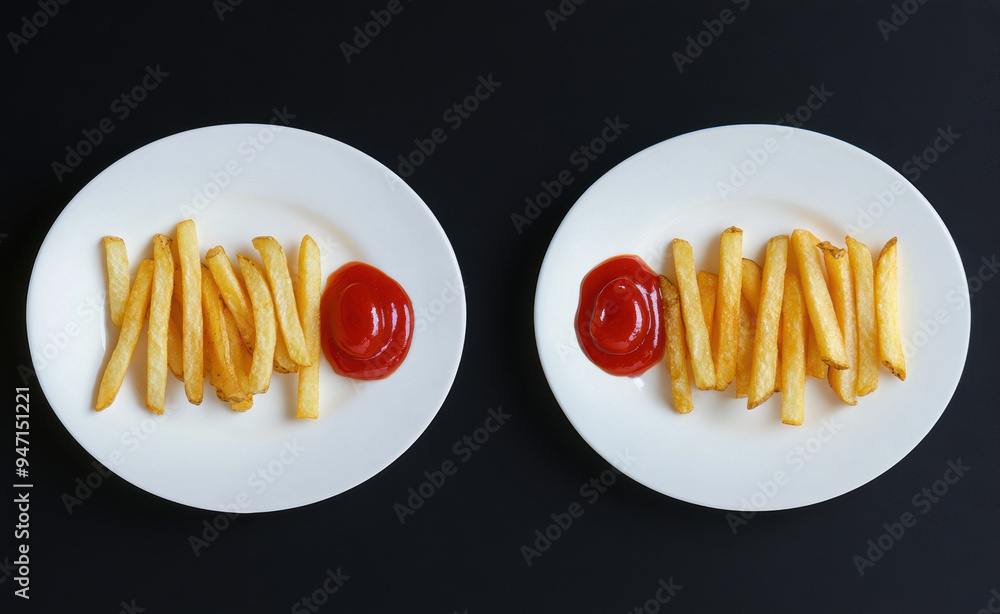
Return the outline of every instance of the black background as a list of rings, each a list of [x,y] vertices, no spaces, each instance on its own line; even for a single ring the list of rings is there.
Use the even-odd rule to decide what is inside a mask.
[[[580,486],[610,467],[578,437],[556,404],[539,369],[531,320],[534,285],[546,247],[569,206],[604,172],[645,147],[689,131],[723,124],[776,122],[806,103],[813,85],[833,93],[803,126],[855,144],[898,169],[933,144],[939,128],[962,136],[917,178],[906,175],[936,208],[954,236],[970,278],[997,253],[998,139],[998,8],[995,2],[836,2],[808,8],[766,2],[584,2],[553,29],[544,14],[559,2],[402,2],[403,9],[349,64],[340,49],[385,1],[329,7],[310,2],[247,0],[221,15],[210,0],[193,3],[68,3],[24,44],[2,46],[5,124],[0,183],[3,205],[0,236],[7,342],[3,372],[10,389],[28,384],[32,389],[30,603],[10,597],[16,587],[4,564],[0,588],[17,610],[116,612],[133,603],[146,612],[285,612],[321,586],[328,568],[351,576],[320,612],[629,612],[655,596],[660,579],[683,586],[661,611],[974,612],[987,607],[1000,582],[997,459],[997,283],[984,277],[973,299],[973,329],[965,373],[948,409],[926,439],[894,468],[856,491],[805,509],[756,515],[734,533],[725,513],[680,502],[620,479],[529,568],[518,549],[580,497]],[[76,192],[107,166],[140,146],[173,133],[213,124],[269,121],[276,107],[294,115],[290,125],[329,136],[362,150],[391,168],[442,123],[442,113],[490,74],[503,85],[406,180],[435,213],[454,246],[467,285],[468,331],[459,375],[439,414],[415,445],[385,471],[350,492],[305,508],[238,518],[196,558],[187,540],[216,515],[165,501],[111,476],[69,515],[60,498],[93,470],[92,460],[51,413],[33,376],[23,323],[25,298],[33,259],[49,227]],[[452,454],[452,444],[482,425],[488,408],[500,406],[513,417],[404,525],[392,507]],[[518,233],[510,216],[569,164],[569,154],[598,135],[605,119],[618,117],[630,127],[535,220]],[[862,577],[851,560],[914,505],[910,501],[958,459],[973,468]],[[147,66],[158,66],[170,75],[71,172],[58,179],[51,164],[109,113],[110,102],[139,83]],[[726,8],[736,17],[681,73],[672,58]],[[5,2],[0,30],[15,32],[40,9],[34,1]],[[14,505],[6,508],[0,561],[13,560]],[[879,23],[904,7],[912,13],[900,27],[882,34]]]

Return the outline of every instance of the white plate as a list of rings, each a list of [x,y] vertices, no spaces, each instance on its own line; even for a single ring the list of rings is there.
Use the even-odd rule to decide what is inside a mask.
[[[918,444],[943,413],[959,381],[967,353],[970,325],[968,290],[961,260],[950,234],[928,201],[896,171],[866,152],[838,140],[808,131],[777,126],[743,125],[708,129],[670,139],[636,154],[612,169],[582,195],[557,230],[541,267],[535,299],[535,331],[541,363],[555,397],[578,432],[600,454],[638,482],[671,497],[714,508],[751,511],[788,509],[824,501],[858,488],[893,466]],[[825,382],[810,378],[806,388],[806,415],[803,427],[780,424],[780,393],[752,412],[732,392],[693,391],[694,412],[681,416],[674,411],[664,362],[635,379],[608,375],[591,363],[578,347],[573,325],[582,277],[602,260],[620,254],[638,254],[655,270],[673,276],[673,258],[666,252],[672,238],[684,238],[693,245],[697,267],[717,272],[720,232],[733,224],[744,229],[744,255],[762,264],[767,239],[803,227],[842,246],[847,232],[869,246],[875,256],[889,238],[899,236],[900,323],[907,348],[907,382],[901,382],[880,368],[879,388],[852,407],[839,402]]]
[[[240,123],[197,129],[159,140],[128,155],[95,178],[69,203],[48,233],[35,262],[27,299],[27,331],[36,373],[48,401],[70,433],[92,455],[129,482],[163,498],[203,509],[260,512],[299,507],[339,494],[369,479],[399,457],[422,433],[439,410],[456,375],[465,337],[466,311],[461,274],[450,243],[431,211],[407,185],[374,159],[338,141],[301,130]],[[415,306],[416,324],[410,353],[396,372],[384,380],[363,383],[337,376],[324,358],[321,371],[319,420],[295,420],[296,375],[275,373],[268,393],[255,397],[253,408],[244,414],[231,412],[208,385],[201,406],[188,404],[181,383],[169,375],[165,415],[158,418],[145,408],[145,332],[135,352],[123,386],[113,405],[99,414],[93,410],[97,383],[119,333],[108,316],[102,237],[115,234],[126,241],[133,279],[140,259],[151,256],[151,239],[156,232],[174,235],[178,221],[195,218],[202,255],[213,245],[222,245],[234,261],[239,252],[260,259],[250,240],[259,235],[274,235],[285,248],[293,274],[302,235],[309,234],[321,245],[323,280],[344,262],[358,260],[374,265],[402,284]]]

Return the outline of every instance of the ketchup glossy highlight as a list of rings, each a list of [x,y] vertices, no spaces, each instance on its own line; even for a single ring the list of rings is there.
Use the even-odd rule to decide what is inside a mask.
[[[638,376],[660,360],[664,355],[665,336],[659,278],[638,256],[626,255],[608,259],[589,272],[581,282],[580,301],[576,317],[576,333],[581,347],[592,362],[603,370],[614,375]]]
[[[349,262],[331,274],[321,300],[321,342],[325,356],[338,374],[361,380],[382,379],[395,371],[407,355],[412,339],[414,321],[412,304],[404,289],[394,280],[377,268],[358,262]]]

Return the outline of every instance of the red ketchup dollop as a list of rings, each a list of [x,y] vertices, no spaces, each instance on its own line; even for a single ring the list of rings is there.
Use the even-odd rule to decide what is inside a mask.
[[[576,334],[581,347],[593,363],[610,374],[625,376],[639,376],[664,356],[665,336],[659,278],[637,255],[622,255],[605,260],[586,275],[581,283],[580,300],[576,316]]]
[[[383,379],[394,372],[406,357],[411,344],[414,326],[413,304],[400,284],[375,267],[359,262],[349,262],[330,275],[321,300],[321,343],[325,356],[338,374],[361,380]]]

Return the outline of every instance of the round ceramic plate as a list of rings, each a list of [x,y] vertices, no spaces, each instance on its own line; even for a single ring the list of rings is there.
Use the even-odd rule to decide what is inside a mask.
[[[204,509],[261,512],[297,507],[337,495],[374,476],[401,455],[427,427],[443,403],[456,374],[464,342],[466,310],[461,274],[452,247],[432,212],[406,184],[374,159],[338,141],[301,130],[264,125],[242,124],[202,128],[164,138],[133,152],[97,176],[71,201],[50,229],[35,261],[27,299],[27,330],[34,367],[47,400],[73,437],[98,460],[135,486],[172,501]],[[119,334],[108,313],[102,236],[115,235],[125,239],[133,280],[141,258],[150,257],[154,233],[174,235],[178,222],[194,218],[202,255],[212,246],[223,245],[234,264],[237,253],[260,259],[250,240],[259,235],[274,235],[283,246],[294,274],[301,238],[308,233],[321,247],[323,280],[343,263],[358,259],[382,270],[405,287],[415,308],[416,320],[411,350],[399,369],[387,379],[363,383],[336,375],[324,358],[320,378],[321,409],[318,420],[295,420],[297,375],[274,373],[268,393],[255,396],[253,408],[242,414],[230,410],[207,385],[201,406],[189,405],[181,382],[168,375],[165,413],[158,417],[145,408],[146,334],[144,329],[117,400],[101,413],[94,412],[97,384]]]
[[[827,500],[862,486],[895,465],[923,439],[944,411],[959,381],[967,354],[970,326],[968,289],[961,260],[950,234],[928,201],[896,171],[866,152],[829,136],[781,126],[743,125],[701,130],[657,144],[620,163],[589,188],[563,220],[543,260],[535,298],[535,333],[540,360],[554,396],[578,432],[601,455],[638,482],[671,497],[718,509],[759,511],[794,508]],[[907,381],[900,382],[882,367],[878,389],[851,407],[839,401],[825,381],[809,378],[806,384],[806,414],[802,427],[780,423],[780,393],[750,412],[734,392],[693,391],[694,412],[682,416],[674,410],[665,361],[636,378],[610,376],[592,364],[580,350],[573,327],[581,281],[589,270],[607,258],[621,254],[638,254],[655,270],[676,280],[669,244],[676,237],[692,243],[697,268],[717,273],[720,232],[733,225],[744,229],[743,254],[761,264],[767,239],[801,227],[842,247],[847,233],[869,246],[875,257],[889,238],[899,236],[899,317],[907,363]]]

